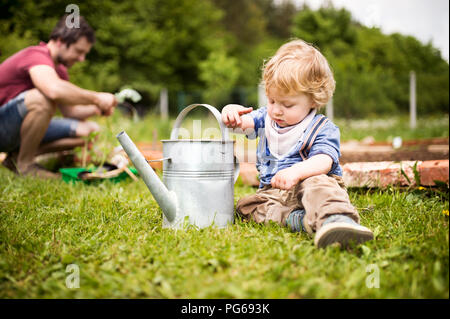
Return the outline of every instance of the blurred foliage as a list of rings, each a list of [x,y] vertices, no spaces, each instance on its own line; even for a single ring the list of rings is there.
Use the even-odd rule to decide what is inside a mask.
[[[207,88],[204,97],[210,103],[215,104],[229,94],[233,88],[239,75],[239,70],[237,67],[236,59],[232,57],[227,57],[224,52],[211,52],[207,60],[200,62],[200,77],[205,83]]]
[[[384,35],[378,28],[368,28],[353,20],[350,12],[327,5],[315,11],[306,6],[296,7],[291,0],[278,1],[268,0],[139,0],[130,1],[108,0],[97,2],[82,0],[76,3],[85,17],[96,31],[97,41],[85,62],[76,65],[70,70],[71,80],[82,87],[95,90],[116,92],[125,86],[134,88],[142,94],[144,104],[155,109],[161,88],[169,88],[171,112],[178,111],[179,104],[190,101],[209,103],[221,108],[225,103],[241,103],[255,106],[257,102],[256,87],[260,81],[263,62],[271,56],[281,44],[294,37],[301,38],[319,48],[328,59],[333,69],[337,84],[333,101],[335,116],[350,118],[409,112],[409,72],[415,70],[417,78],[417,101],[419,114],[449,113],[449,65],[441,56],[440,52],[429,43],[423,44],[413,37],[399,34]],[[49,34],[69,3],[65,1],[0,0],[0,62],[24,47],[48,40]]]
[[[348,117],[359,117],[409,111],[409,75],[411,70],[415,70],[417,82],[416,86],[418,113],[427,114],[439,112],[448,114],[449,106],[449,65],[441,56],[439,51],[430,44],[424,45],[413,37],[397,34],[385,35],[377,28],[367,28],[352,20],[350,13],[344,9],[337,9],[331,6],[323,7],[318,10],[314,11],[305,6],[295,17],[292,31],[293,35],[314,44],[324,53],[333,69],[337,84],[336,90],[333,102],[336,116]]]

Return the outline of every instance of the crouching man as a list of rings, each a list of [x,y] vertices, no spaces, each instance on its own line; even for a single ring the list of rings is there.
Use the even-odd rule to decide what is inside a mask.
[[[86,121],[89,117],[96,115],[108,116],[112,114],[117,103],[114,95],[109,93],[92,91],[83,89],[69,82],[68,69],[76,63],[84,60],[95,41],[95,35],[93,30],[82,16],[78,28],[68,28],[65,15],[57,24],[50,36],[48,43],[42,42],[38,45],[25,48],[5,60],[0,66],[0,152],[7,152],[8,156],[3,163],[5,167],[21,175],[35,176],[43,178],[55,178],[59,175],[46,170],[34,163],[35,156],[40,154],[65,150],[84,145],[85,141],[82,137],[99,130],[98,123]],[[58,107],[64,118],[53,118]]]

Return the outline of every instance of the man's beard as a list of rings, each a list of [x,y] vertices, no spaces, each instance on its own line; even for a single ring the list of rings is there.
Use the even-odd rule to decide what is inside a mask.
[[[62,55],[57,55],[57,62],[58,64],[62,64],[68,68],[70,67],[69,62],[68,64],[67,60],[64,59],[60,56]]]

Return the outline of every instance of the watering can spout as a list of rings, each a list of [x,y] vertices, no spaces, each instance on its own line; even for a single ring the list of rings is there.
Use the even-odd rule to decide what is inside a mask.
[[[124,150],[143,179],[146,185],[154,197],[167,219],[171,222],[175,219],[177,212],[177,199],[175,193],[169,191],[156,174],[136,146],[125,132],[123,131],[116,136]]]

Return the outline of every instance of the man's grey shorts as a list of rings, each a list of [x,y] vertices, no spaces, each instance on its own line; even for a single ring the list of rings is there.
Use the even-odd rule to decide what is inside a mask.
[[[19,149],[20,143],[20,132],[22,123],[28,111],[24,101],[26,91],[24,91],[1,106],[0,107],[0,152],[11,152]],[[44,137],[41,142],[42,144],[51,142],[62,138],[73,137],[76,135],[76,129],[79,123],[77,120],[66,118],[53,118],[50,123]]]

